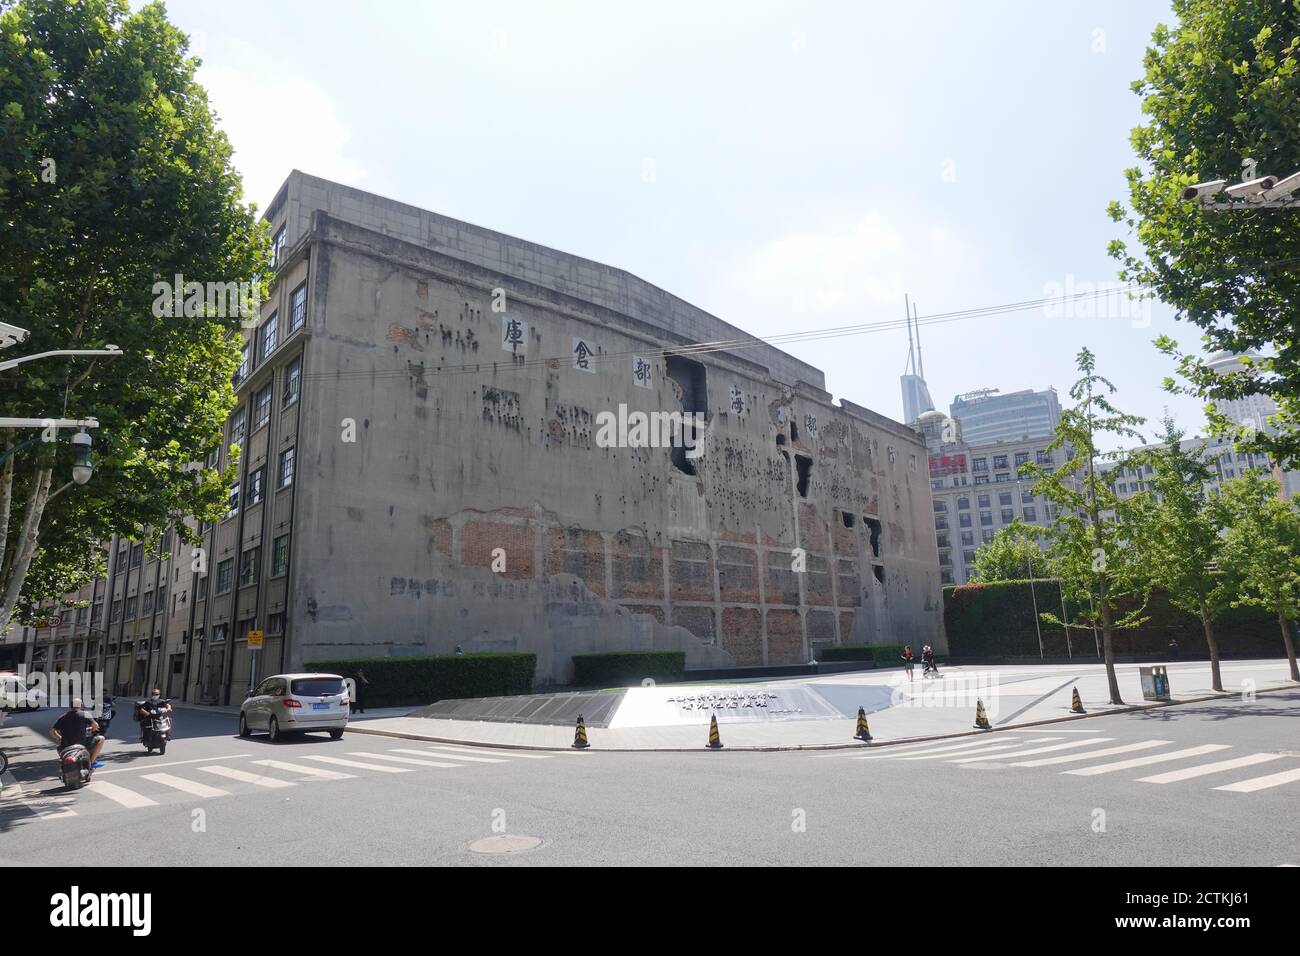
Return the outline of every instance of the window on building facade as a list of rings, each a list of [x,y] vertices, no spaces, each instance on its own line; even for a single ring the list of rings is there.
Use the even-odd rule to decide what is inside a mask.
[[[125,608],[125,620],[133,620],[137,615],[137,608],[138,604],[137,597],[132,596],[126,599]]]
[[[147,615],[153,611],[154,601],[154,592],[150,590],[143,593],[141,613]]]
[[[197,578],[195,585],[195,601],[206,599],[208,583],[208,577],[206,574]]]
[[[1034,496],[1032,492],[1026,491],[1022,491],[1021,496],[1022,503],[1026,503],[1026,504],[1034,502]]]
[[[977,458],[973,460],[972,471],[974,472],[984,472],[988,470],[987,458]]]
[[[982,539],[983,543],[991,543],[994,538],[994,532],[990,530],[983,530],[982,533]]]
[[[283,488],[293,483],[295,471],[295,449],[291,447],[281,452],[278,471],[278,487]]]
[[[986,494],[981,494],[977,496],[977,503],[980,508],[989,508],[991,501],[990,495]]]
[[[286,226],[281,226],[274,236],[272,245],[271,258],[271,264],[272,268],[276,268],[281,264],[281,260],[286,242]]]
[[[974,546],[974,538],[973,531],[961,531],[961,544],[964,546]]]
[[[255,432],[267,424],[271,416],[272,400],[272,385],[268,384],[256,393],[253,404],[253,423],[252,430]]]
[[[1029,452],[1017,452],[1014,456],[1014,463],[1017,468],[1027,464],[1029,460]]]
[[[937,546],[945,549],[949,547],[949,536],[946,534],[939,534],[937,537]]]
[[[102,619],[103,613],[103,602],[92,605],[90,623],[93,624],[99,623]]]
[[[1005,454],[1001,454],[993,456],[993,466],[994,470],[1002,469],[1006,469],[1009,467],[1008,462],[1008,456]]]
[[[933,510],[936,512],[947,512],[947,507],[946,502],[939,500],[933,500]]]
[[[953,575],[950,569],[944,568],[941,571],[941,583],[946,585],[954,583]]]
[[[143,544],[138,544],[132,545],[131,552],[130,568],[133,569],[140,567],[143,557]]]
[[[995,475],[994,482],[999,483],[1008,482],[1011,477],[1009,473],[1000,473]]]
[[[222,561],[218,564],[217,571],[216,594],[222,594],[231,590],[233,586],[233,582],[234,564],[233,559],[227,559]]]
[[[974,479],[974,484],[979,485],[988,484],[990,480],[987,475],[977,475]]]
[[[284,612],[276,612],[269,615],[266,629],[268,634],[284,634],[285,616]]]
[[[119,599],[112,602],[110,614],[110,623],[116,623],[122,619],[122,601]]]
[[[242,346],[240,352],[240,363],[235,373],[232,378],[232,385],[238,387],[247,377],[250,371],[251,343],[245,342]]]
[[[958,499],[958,510],[968,510],[970,507],[970,501],[969,497],[963,496]]]
[[[300,328],[305,322],[306,300],[306,293],[305,282],[294,290],[291,296],[291,310],[289,326],[289,333],[293,332]]]
[[[230,432],[230,444],[238,444],[242,445],[245,437],[246,409],[241,407],[234,412],[231,417]]]
[[[76,609],[76,624],[82,624],[86,623],[88,616],[89,608],[84,606]]]
[[[1037,522],[1037,514],[1035,506],[1025,506],[1023,509],[1023,516],[1026,521],[1031,522]]]
[[[229,506],[226,518],[228,519],[235,516],[238,512],[240,499],[240,482],[235,482],[231,488],[228,501]]]
[[[965,550],[962,555],[964,564],[969,567],[974,562],[975,556],[975,552],[971,550]]]
[[[1003,525],[1012,523],[1014,520],[1014,511],[1010,508],[1002,508],[1000,514]]]
[[[972,519],[970,513],[962,513],[959,517],[960,527],[971,527],[972,523]]]
[[[1047,465],[1054,464],[1050,453],[1044,450],[1036,450],[1036,463],[1040,465]]]
[[[246,499],[246,505],[251,506],[260,503],[264,497],[264,481],[265,465],[251,472],[248,477]]]
[[[239,584],[243,586],[255,583],[258,578],[260,559],[260,547],[253,547],[243,552],[240,561]]]
[[[272,576],[281,576],[287,573],[289,558],[289,536],[285,535],[276,538],[273,543]]]
[[[937,530],[946,530],[948,527],[947,517],[938,514],[935,518],[935,526]]]
[[[259,364],[266,361],[274,352],[278,345],[278,312],[274,312],[261,327],[258,334],[259,346]]]
[[[999,493],[999,504],[1002,506],[1008,506],[1012,504],[1012,495],[1009,493]]]
[[[980,522],[982,526],[992,526],[993,522],[993,517],[991,512],[982,512],[980,516]]]
[[[286,366],[282,406],[287,407],[298,401],[301,384],[301,358],[296,358]]]

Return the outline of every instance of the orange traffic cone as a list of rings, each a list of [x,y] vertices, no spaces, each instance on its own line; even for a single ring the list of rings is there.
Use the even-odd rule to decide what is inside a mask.
[[[574,740],[572,747],[578,749],[587,749],[589,745],[583,716],[578,714]]]
[[[864,708],[860,706],[858,712],[855,739],[869,742],[873,739],[869,731],[868,723]]]
[[[716,714],[713,714],[711,719],[707,749],[722,749],[723,745],[721,742],[718,724]]]
[[[1078,691],[1076,686],[1073,690],[1072,696],[1071,713],[1078,714],[1086,714],[1087,712],[1084,708]]]
[[[977,699],[977,710],[974,725],[975,729],[988,730],[992,729],[991,725],[986,714],[982,700]]]

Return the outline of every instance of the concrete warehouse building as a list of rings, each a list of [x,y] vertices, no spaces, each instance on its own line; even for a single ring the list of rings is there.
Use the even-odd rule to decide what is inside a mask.
[[[294,171],[265,212],[275,238],[277,278],[247,341],[223,451],[208,464],[223,467],[234,443],[242,449],[229,517],[205,531],[207,574],[186,582],[188,563],[170,570],[191,619],[158,658],[183,675],[187,699],[238,702],[250,682],[249,629],[265,631],[259,674],[297,668],[310,659],[509,650],[536,652],[539,684],[569,680],[574,653],[625,649],[683,649],[689,667],[767,665],[808,661],[823,647],[848,643],[943,643],[939,570],[925,445],[917,431],[825,392],[822,372],[628,273]],[[638,412],[696,413],[702,427],[681,430],[697,449],[648,445],[634,429],[612,444],[609,420],[632,421]]]

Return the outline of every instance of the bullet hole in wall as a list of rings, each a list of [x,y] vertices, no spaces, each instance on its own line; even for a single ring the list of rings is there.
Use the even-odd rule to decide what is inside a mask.
[[[850,529],[854,527],[856,522],[856,515],[846,512],[841,512],[841,517],[844,527]]]
[[[797,489],[800,497],[807,498],[808,494],[812,464],[813,464],[811,457],[796,454],[795,459],[797,474]]]
[[[875,577],[879,583],[884,584],[885,578],[884,570],[883,566],[875,565],[877,566],[873,566],[873,572]]]
[[[797,426],[792,417],[790,424],[790,437],[793,442],[797,442],[799,439]]]

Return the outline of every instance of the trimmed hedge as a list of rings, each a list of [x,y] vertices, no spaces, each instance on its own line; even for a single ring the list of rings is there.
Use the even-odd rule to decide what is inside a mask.
[[[364,670],[368,683],[358,689],[358,701],[365,707],[402,706],[433,703],[438,700],[523,694],[532,691],[537,655],[530,653],[488,652],[416,657],[391,657],[348,659],[327,659],[304,662],[305,669],[335,673],[352,678],[359,668]]]
[[[901,665],[902,645],[889,644],[885,645],[843,645],[821,648],[818,652],[821,660],[826,662],[845,661],[863,661],[870,660],[880,666]]]
[[[574,684],[583,687],[620,685],[628,682],[639,683],[646,678],[662,681],[682,680],[685,672],[685,651],[626,651],[573,655],[574,673]]]
[[[1028,580],[944,586],[944,619],[950,657],[957,658],[1040,657],[1034,610],[1035,598],[1039,610],[1061,615],[1060,586],[1056,580],[1035,580],[1032,592]],[[1114,654],[1127,657],[1163,657],[1171,637],[1178,641],[1180,658],[1208,659],[1208,650],[1200,620],[1171,606],[1163,592],[1154,593],[1144,613],[1150,620],[1138,628],[1113,631]],[[1230,608],[1214,623],[1215,633],[1221,656],[1277,657],[1284,652],[1276,617],[1263,608]],[[1071,649],[1074,657],[1098,657],[1097,642],[1092,629],[1071,628],[1069,650],[1063,628],[1040,620],[1044,657],[1064,657]],[[1075,619],[1075,609],[1067,606],[1068,619]]]

